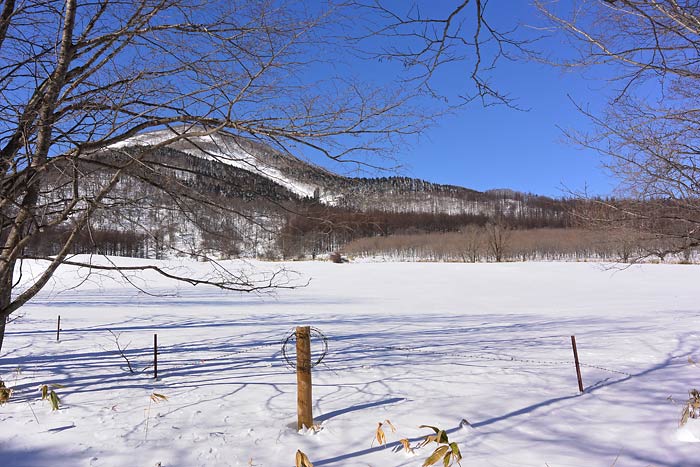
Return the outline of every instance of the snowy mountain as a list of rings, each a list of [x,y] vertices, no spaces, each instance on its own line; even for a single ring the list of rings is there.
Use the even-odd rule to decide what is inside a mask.
[[[110,149],[122,149],[132,147],[162,145],[191,156],[235,167],[268,179],[300,197],[313,197],[317,187],[313,175],[317,174],[317,178],[332,178],[333,175],[316,166],[303,162],[295,157],[276,150],[266,145],[221,131],[211,134],[203,134],[193,131],[185,138],[180,138],[176,130],[164,129],[138,135],[111,146]],[[308,174],[305,180],[303,174]]]
[[[98,252],[130,256],[162,257],[173,251],[186,255],[297,257],[337,250],[355,238],[391,235],[395,233],[456,231],[469,224],[482,224],[497,217],[516,227],[563,227],[567,222],[564,204],[560,201],[508,191],[480,192],[457,186],[435,184],[423,180],[404,177],[358,178],[341,176],[260,143],[224,132],[212,134],[189,132],[186,138],[176,138],[172,129],[142,134],[74,160],[59,160],[44,174],[50,187],[44,195],[47,206],[58,206],[72,198],[72,175],[77,169],[81,175],[77,190],[89,200],[108,183],[117,169],[122,171],[117,184],[101,202],[100,207],[91,217],[91,224],[74,249],[76,253]],[[72,227],[67,223],[48,230],[29,247],[42,254],[54,254]]]
[[[496,190],[484,193],[458,186],[437,184],[418,179],[403,177],[361,178],[341,176],[266,145],[221,131],[213,134],[202,134],[192,131],[187,137],[168,142],[178,137],[177,130],[164,129],[139,135],[111,147],[117,149],[162,145],[170,149],[193,157],[236,168],[251,174],[266,179],[300,198],[313,199],[324,205],[366,212],[376,210],[395,213],[423,213],[457,215],[468,214],[484,214],[490,216],[495,214],[519,215],[536,205],[540,212],[543,199],[551,210],[555,205],[544,198],[525,195],[509,190]]]

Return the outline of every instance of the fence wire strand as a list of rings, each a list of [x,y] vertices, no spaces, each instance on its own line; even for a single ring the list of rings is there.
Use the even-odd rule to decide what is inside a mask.
[[[547,366],[576,366],[573,360],[541,360],[529,358],[523,358],[507,355],[500,356],[494,355],[487,355],[483,353],[469,352],[442,352],[425,347],[391,346],[356,346],[353,348],[368,351],[401,351],[409,353],[420,353],[423,355],[431,356],[454,357],[469,358],[487,361],[502,362],[514,362],[528,364]],[[590,368],[596,369],[607,372],[632,377],[632,373],[612,369],[597,365],[580,362],[580,366]]]
[[[278,347],[282,343],[275,341],[243,349],[229,351],[220,353],[214,356],[198,359],[193,359],[181,364],[169,365],[167,360],[159,360],[159,373],[171,372],[185,368],[195,368],[208,363],[230,357],[254,352],[260,350],[273,347]],[[167,355],[167,348],[159,348],[158,355],[162,354]]]
[[[407,346],[378,346],[354,345],[346,349],[335,351],[341,353],[347,350],[370,352],[404,352],[407,356],[418,353],[424,356],[455,358],[464,358],[495,362],[510,362],[542,366],[576,366],[573,360],[542,360],[530,358],[522,358],[510,355],[496,355],[479,352],[460,351],[454,352],[444,352],[424,346],[415,347]],[[290,366],[289,362],[291,358],[286,349],[290,342],[291,335],[287,334],[281,339],[250,347],[223,352],[213,356],[199,359],[192,359],[184,363],[169,365],[167,359],[159,360],[159,365],[163,374],[185,368],[195,368],[211,362],[278,346],[278,351],[272,354],[280,353],[287,362],[285,366]],[[338,376],[340,371],[346,371],[364,365],[358,364],[349,366],[335,367],[324,357],[334,355],[329,350],[329,341],[333,340],[315,328],[314,329],[322,339],[323,351],[316,364]],[[594,364],[580,362],[580,366],[629,377],[635,376],[627,372],[608,368]],[[167,347],[159,349],[158,354],[167,355]],[[286,362],[282,361],[279,366],[284,366]],[[143,368],[145,372],[151,366]],[[506,369],[502,365],[500,369]]]

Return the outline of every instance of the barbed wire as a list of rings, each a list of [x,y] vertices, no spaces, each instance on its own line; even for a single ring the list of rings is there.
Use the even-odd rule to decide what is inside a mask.
[[[311,326],[309,329],[310,334],[309,336],[311,341],[315,337],[321,340],[322,344],[322,350],[320,355],[318,358],[311,362],[311,368],[314,368],[322,362],[328,353],[328,337],[319,329]],[[288,367],[296,371],[297,367],[297,362],[290,357],[291,352],[286,349],[292,341],[292,339],[296,340],[296,329],[293,329],[283,342],[281,348],[282,354]]]
[[[268,348],[280,346],[280,340],[259,345],[242,349],[223,352],[214,356],[198,359],[191,359],[185,363],[177,364],[169,364],[167,360],[163,360],[159,359],[158,363],[159,367],[159,377],[164,376],[166,372],[170,372],[186,368],[193,368],[218,360],[237,355],[245,354]],[[158,349],[158,354],[167,354],[167,347]]]
[[[620,374],[629,377],[633,377],[634,375],[633,374],[622,371],[610,369],[595,365],[579,362],[580,366],[591,368],[593,368],[612,373]]]
[[[575,362],[571,360],[549,360],[529,358],[522,358],[511,355],[497,355],[466,351],[448,352],[441,351],[425,346],[416,347],[399,345],[379,346],[369,346],[360,344],[351,346],[353,350],[380,352],[390,351],[395,352],[420,353],[427,356],[456,357],[496,362],[511,362],[543,366],[574,366]],[[192,359],[179,364],[169,364],[167,360],[159,360],[159,367],[162,373],[175,371],[185,368],[193,368],[209,362],[279,346],[285,365],[296,371],[296,361],[292,358],[291,343],[296,339],[296,331],[294,329],[282,339],[268,342],[250,347],[227,351],[206,358]],[[358,365],[335,368],[324,362],[329,352],[329,338],[319,328],[311,327],[310,329],[312,338],[316,337],[322,344],[322,350],[320,354],[312,363],[312,368],[322,364],[325,369],[339,375],[338,371],[342,371],[354,368]],[[635,376],[630,373],[624,371],[608,368],[595,364],[580,362],[580,366],[630,377]],[[167,354],[167,347],[159,349],[159,354]],[[151,364],[142,369],[140,373],[147,371],[153,365]]]
[[[272,347],[280,347],[284,359],[288,367],[296,370],[296,363],[294,363],[289,355],[291,353],[285,349],[292,342],[292,338],[296,338],[296,331],[294,330],[283,339],[251,347],[232,351],[223,352],[214,356],[200,359],[193,359],[178,365],[168,365],[167,360],[159,361],[159,366],[162,368],[161,373],[168,371],[170,372],[186,368],[192,368],[217,360],[237,355],[245,354]],[[322,350],[321,355],[311,364],[312,368],[320,364],[328,353],[328,338],[319,328],[310,327],[311,337],[316,337],[320,339],[322,343]],[[162,349],[159,349],[159,356]],[[147,368],[153,367],[150,364]]]
[[[442,352],[425,347],[391,346],[354,346],[362,350],[379,351],[395,351],[420,352],[426,355],[452,357],[459,357],[470,358],[488,361],[527,363],[528,364],[554,366],[575,366],[574,360],[541,360],[529,358],[521,358],[509,355],[500,356],[492,355],[486,355],[482,353],[468,352]],[[579,362],[579,365],[583,367],[592,368],[611,373],[632,377],[632,373],[612,369],[593,364]]]

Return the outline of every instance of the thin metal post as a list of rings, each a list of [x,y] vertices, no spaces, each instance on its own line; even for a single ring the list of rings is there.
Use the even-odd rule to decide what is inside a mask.
[[[575,337],[573,334],[571,338],[572,345],[574,357],[577,376],[578,382],[578,386],[581,393],[585,392],[584,391],[578,355]]]
[[[158,356],[158,351],[157,334],[154,334],[154,357],[153,355],[154,361],[154,379],[157,379],[158,369],[157,362],[158,364],[157,354]]]
[[[57,323],[56,340],[58,343],[60,339],[60,327],[61,317],[62,316],[58,315]]]

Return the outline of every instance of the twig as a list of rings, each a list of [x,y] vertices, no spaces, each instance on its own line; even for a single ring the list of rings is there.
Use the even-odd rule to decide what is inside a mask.
[[[108,330],[110,334],[114,337],[114,340],[120,355],[126,362],[128,366],[130,373],[134,374],[136,373],[133,368],[129,360],[125,354],[125,350],[127,349],[129,344],[128,344],[122,349],[119,342],[119,337],[121,333],[118,335],[113,332],[110,330]]]
[[[40,423],[29,401],[26,401],[26,402],[30,409],[34,417],[37,422],[37,424],[41,424]]]

